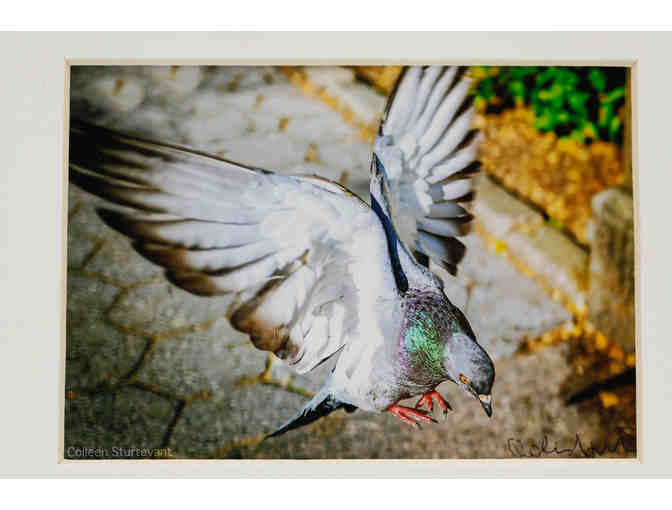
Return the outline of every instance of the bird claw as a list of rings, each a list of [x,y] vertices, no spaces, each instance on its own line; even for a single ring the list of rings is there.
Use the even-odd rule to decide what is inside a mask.
[[[434,408],[434,399],[436,399],[438,406],[441,410],[445,418],[447,416],[448,410],[453,410],[449,403],[444,400],[440,393],[436,391],[432,391],[423,395],[417,403],[415,408],[419,409],[424,406],[426,406],[429,412],[432,412]]]
[[[437,423],[437,421],[427,415],[424,411],[420,411],[416,409],[406,407],[395,404],[389,407],[387,411],[395,416],[405,423],[406,423],[414,427],[420,428],[420,422],[427,423]]]

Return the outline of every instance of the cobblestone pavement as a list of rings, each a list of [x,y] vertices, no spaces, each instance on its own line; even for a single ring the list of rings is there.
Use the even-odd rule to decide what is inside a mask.
[[[571,314],[489,248],[477,234],[467,236],[468,251],[457,279],[446,277],[447,292],[451,300],[466,311],[479,338],[496,361],[495,414],[489,421],[477,404],[448,385],[443,390],[455,408],[446,421],[414,431],[389,416],[358,412],[348,416],[340,412],[280,438],[261,442],[262,437],[294,414],[319,387],[331,367],[328,363],[307,375],[295,376],[285,365],[253,347],[246,336],[230,328],[225,313],[231,297],[200,298],[166,283],[160,269],[135,254],[127,240],[103,225],[93,211],[102,201],[70,185],[69,196],[65,434],[65,458],[81,458],[73,448],[102,448],[110,458],[137,457],[137,452],[125,450],[119,456],[114,448],[150,449],[169,448],[172,458],[429,458],[508,457],[546,436],[566,448],[572,447],[578,433],[584,442],[615,440],[616,420],[595,406],[565,408],[563,388],[572,374],[567,364],[567,345],[549,347],[532,356],[515,356],[520,343],[571,321]],[[246,163],[284,172],[316,173],[346,183],[364,196],[371,148],[342,117],[317,100],[304,96],[274,68],[116,68],[74,68],[71,83],[72,116],[132,133],[188,145]],[[361,87],[362,108],[370,112],[382,110],[383,98],[353,82],[352,87]],[[342,70],[326,70],[342,81],[349,78]]]

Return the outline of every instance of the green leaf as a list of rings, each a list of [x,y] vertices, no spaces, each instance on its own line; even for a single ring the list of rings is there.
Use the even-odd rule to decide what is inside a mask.
[[[607,103],[602,105],[599,110],[598,117],[598,126],[605,127],[609,125],[613,116],[613,111],[611,104]]]
[[[551,104],[553,108],[557,110],[561,109],[564,105],[565,101],[565,99],[563,95],[557,95],[559,96],[554,96],[551,101]]]
[[[564,88],[561,83],[557,82],[556,82],[551,86],[550,90],[552,99],[553,98],[561,97],[564,91]]]
[[[585,143],[585,136],[582,131],[578,130],[573,130],[570,135],[570,138],[575,140],[581,143]]]
[[[554,77],[554,70],[551,66],[551,68],[549,68],[545,71],[537,75],[537,77],[536,81],[538,86],[542,86],[544,85]]]
[[[611,119],[611,121],[609,125],[609,137],[613,140],[618,134],[620,130],[621,125],[621,121],[619,117],[616,116]]]
[[[495,93],[493,81],[490,77],[480,82],[480,94],[487,100],[488,100],[495,96]]]
[[[616,101],[624,97],[625,95],[625,87],[619,87],[614,89],[606,95],[602,102],[609,103],[615,102]]]
[[[551,111],[547,108],[545,108],[541,111],[541,115],[536,118],[534,123],[534,127],[539,130],[548,130],[552,128],[553,124],[553,120]]]
[[[595,89],[599,92],[603,92],[605,88],[606,84],[606,78],[604,74],[601,70],[597,69],[590,69],[588,76],[589,80],[593,87]]]
[[[589,98],[589,94],[576,91],[569,94],[568,99],[568,103],[571,109],[580,114],[586,116],[586,109],[585,104],[588,98]]]
[[[525,66],[515,67],[509,68],[511,77],[515,80],[524,80],[527,76],[533,75],[537,73],[537,67]]]
[[[508,84],[508,88],[514,98],[523,98],[525,95],[526,88],[524,83],[521,81],[513,81]]]
[[[579,82],[580,80],[579,76],[574,72],[573,71],[568,74],[567,79],[567,84],[570,89],[574,89]]]
[[[587,137],[594,138],[598,137],[598,132],[595,126],[592,122],[584,122],[582,129],[583,134]]]

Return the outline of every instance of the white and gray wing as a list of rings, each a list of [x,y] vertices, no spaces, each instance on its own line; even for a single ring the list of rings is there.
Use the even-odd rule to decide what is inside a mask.
[[[364,274],[381,286],[393,286],[394,282],[385,270],[386,242],[380,222],[368,206],[339,185],[313,177],[293,177],[251,168],[184,148],[134,138],[91,126],[72,126],[70,133],[70,180],[82,188],[115,204],[115,208],[98,210],[107,225],[134,239],[133,247],[147,259],[166,268],[166,276],[172,283],[201,297],[239,292],[231,317],[233,327],[249,334],[256,347],[273,352],[293,365],[297,372],[306,372],[339,350],[357,331],[360,309],[371,309],[362,300],[357,284],[358,277]]]
[[[388,184],[386,192],[391,215],[400,237],[409,247],[441,264],[454,275],[457,264],[464,254],[464,246],[456,237],[464,235],[472,218],[467,205],[473,198],[471,177],[478,169],[477,152],[480,139],[478,132],[472,128],[474,111],[469,97],[470,79],[457,67],[410,67],[404,69],[388,102],[374,147],[374,152],[384,167]]]

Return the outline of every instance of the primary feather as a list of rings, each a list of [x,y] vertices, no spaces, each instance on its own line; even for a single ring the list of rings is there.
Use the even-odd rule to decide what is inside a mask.
[[[467,232],[470,219],[466,204],[473,199],[471,175],[478,169],[477,155],[479,136],[471,127],[474,113],[469,100],[470,79],[456,68],[426,67],[413,67],[405,70],[390,98],[373,150],[385,168],[386,185],[384,191],[389,207],[390,216],[403,243],[447,268],[454,275],[465,248],[457,238]]]

